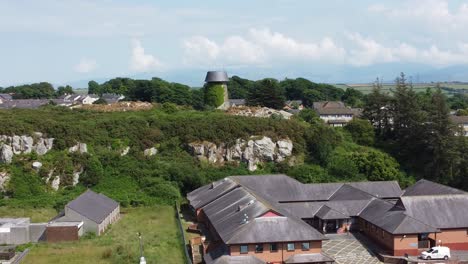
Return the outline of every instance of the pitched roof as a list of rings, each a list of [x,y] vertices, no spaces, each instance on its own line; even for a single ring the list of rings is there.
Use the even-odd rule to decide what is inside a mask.
[[[231,104],[238,105],[244,105],[246,104],[246,100],[244,99],[229,99],[229,103]]]
[[[263,261],[254,256],[250,255],[244,256],[234,256],[224,255],[207,264],[264,264],[267,263]]]
[[[329,262],[333,262],[335,261],[331,258],[321,253],[314,253],[312,254],[296,254],[291,256],[285,260],[285,263],[289,264],[296,263],[318,263]]]
[[[228,178],[223,179],[201,187],[187,194],[187,198],[189,201],[191,206],[197,209],[202,207],[228,192],[232,190],[238,186],[237,183]]]
[[[437,183],[433,182],[423,179],[421,179],[413,185],[405,189],[402,196],[410,196],[433,195],[438,195],[461,194],[468,194],[468,193],[464,192],[464,191],[447,186]]]
[[[430,225],[441,229],[446,228],[468,228],[468,194],[457,194],[455,195],[418,196],[405,196],[400,199],[404,207],[406,214]]]
[[[401,188],[397,181],[369,181],[365,182],[351,182],[347,184],[353,187],[366,192],[376,197],[381,198],[396,198],[401,196],[402,192]]]
[[[327,220],[344,219],[348,218],[351,216],[342,213],[327,206],[328,205],[323,205],[318,211],[315,216],[323,220]]]
[[[352,115],[356,112],[351,109],[352,108],[346,107],[344,103],[340,101],[325,101],[321,102],[315,102],[313,103],[313,107],[319,114],[323,115],[344,114]]]
[[[234,236],[227,241],[227,244],[258,243],[273,242],[301,241],[320,240],[325,239],[324,235],[304,222],[290,217],[279,216],[277,217],[265,217],[255,218],[238,230]]]
[[[400,208],[395,208],[395,204],[390,202],[378,199],[374,199],[361,213],[359,216],[365,220],[375,225],[392,234],[408,234],[425,233],[438,232],[437,228],[429,225],[419,220],[407,215],[404,210],[400,210]]]
[[[458,124],[468,124],[468,116],[462,116],[450,115],[450,119],[453,123]]]
[[[101,223],[111,212],[119,206],[117,202],[111,199],[104,195],[96,193],[88,189],[88,190],[67,204],[66,206],[76,212],[97,223]]]
[[[0,98],[3,98],[5,100],[12,100],[12,96],[11,95],[6,93],[2,93],[1,95],[0,93]]]

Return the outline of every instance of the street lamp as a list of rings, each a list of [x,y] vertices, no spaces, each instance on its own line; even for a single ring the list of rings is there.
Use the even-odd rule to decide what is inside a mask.
[[[142,237],[140,232],[136,233],[138,234],[139,241],[140,251],[140,262],[138,263],[142,264],[146,264],[146,261],[144,255],[143,257],[143,252]]]

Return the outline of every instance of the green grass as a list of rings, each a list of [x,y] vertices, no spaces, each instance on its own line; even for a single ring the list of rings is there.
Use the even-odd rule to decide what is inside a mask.
[[[2,206],[4,207],[0,207],[0,217],[7,218],[9,217],[14,218],[23,217],[27,217],[31,218],[31,222],[46,222],[53,218],[53,217],[57,215],[57,211],[52,208],[18,208],[6,206]]]
[[[144,248],[144,253],[147,263],[158,263],[179,264],[185,261],[179,232],[177,228],[174,208],[170,206],[152,206],[154,207],[122,208],[122,218],[116,223],[103,235],[99,237],[87,238],[82,238],[76,242],[65,242],[52,244],[44,243],[37,244],[32,247],[24,262],[25,263],[43,264],[48,263],[65,263],[69,264],[78,263],[138,263],[139,257],[139,247],[137,233],[141,232],[143,236]]]

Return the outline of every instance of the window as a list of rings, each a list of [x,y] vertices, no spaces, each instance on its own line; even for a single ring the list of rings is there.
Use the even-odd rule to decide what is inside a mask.
[[[294,251],[295,249],[295,244],[293,243],[288,243],[287,246],[287,250],[290,251]]]
[[[310,243],[308,242],[303,242],[301,248],[302,246],[302,250],[304,251],[308,251],[310,248]]]
[[[247,254],[248,252],[248,245],[241,245],[240,248],[240,254]]]
[[[276,243],[271,243],[270,246],[270,251],[273,252],[277,252],[278,250],[278,244]]]
[[[256,244],[255,247],[255,252],[258,253],[262,253],[263,251],[263,244]]]

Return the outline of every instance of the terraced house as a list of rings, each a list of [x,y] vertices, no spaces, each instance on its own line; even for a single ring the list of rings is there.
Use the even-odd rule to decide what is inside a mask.
[[[188,200],[197,217],[199,229],[204,236],[203,248],[205,263],[333,263],[333,259],[322,252],[322,241],[326,239],[326,233],[345,233],[349,231],[361,232],[381,246],[390,255],[416,255],[420,251],[434,245],[446,245],[455,249],[468,249],[468,195],[462,191],[438,184],[423,180],[403,191],[396,181],[311,184],[303,184],[285,175],[262,175],[258,176],[232,176],[202,187],[188,194]]]

